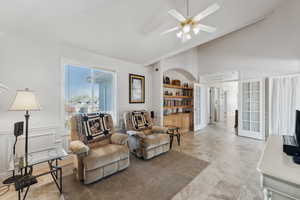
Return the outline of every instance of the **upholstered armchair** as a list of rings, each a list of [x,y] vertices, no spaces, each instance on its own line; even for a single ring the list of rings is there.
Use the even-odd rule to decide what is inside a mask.
[[[92,183],[126,168],[129,166],[129,151],[127,143],[128,137],[126,134],[116,133],[114,131],[113,121],[111,115],[105,114],[94,113],[92,114],[80,114],[76,115],[71,118],[71,141],[70,148],[71,152],[75,154],[75,166],[77,178],[85,184]]]
[[[124,117],[126,131],[129,136],[129,147],[130,151],[138,157],[145,159],[149,159],[169,151],[170,145],[170,139],[167,133],[168,129],[164,127],[154,126],[148,112],[144,110],[139,111],[125,112],[123,117]]]

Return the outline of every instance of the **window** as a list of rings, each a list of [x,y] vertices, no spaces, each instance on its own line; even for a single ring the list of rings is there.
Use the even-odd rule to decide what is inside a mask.
[[[115,111],[115,102],[116,98],[115,91],[115,73],[110,71],[102,70],[93,68],[73,66],[71,65],[65,65],[64,69],[65,83],[65,97],[64,101],[65,113],[65,126],[69,128],[69,120],[72,115],[79,113],[102,112],[108,113],[112,115],[114,120],[116,116]]]

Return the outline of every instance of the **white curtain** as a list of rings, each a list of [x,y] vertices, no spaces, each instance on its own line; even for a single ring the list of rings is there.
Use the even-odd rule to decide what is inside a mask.
[[[269,125],[270,135],[295,135],[295,113],[296,109],[299,109],[300,101],[299,103],[300,97],[300,75],[298,76],[292,76],[276,77],[270,78],[269,105],[270,112]]]

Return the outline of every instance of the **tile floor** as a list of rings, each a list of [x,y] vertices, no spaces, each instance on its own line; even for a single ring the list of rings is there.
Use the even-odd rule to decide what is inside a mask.
[[[236,136],[233,130],[227,128],[222,124],[218,124],[210,126],[197,134],[189,136],[185,135],[182,140],[183,145],[180,148],[174,145],[176,150],[183,152],[196,157],[210,162],[211,164],[180,192],[172,199],[174,200],[226,200],[259,200],[263,199],[262,191],[260,187],[260,176],[256,169],[259,158],[264,146],[264,142],[252,139]]]

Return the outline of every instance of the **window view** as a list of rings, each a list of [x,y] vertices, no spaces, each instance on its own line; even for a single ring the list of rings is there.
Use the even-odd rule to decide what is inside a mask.
[[[65,115],[66,121],[65,126],[69,128],[69,120],[71,116],[77,113],[104,112],[109,113],[115,118],[115,111],[114,107],[115,97],[114,93],[115,73],[113,72],[91,68],[74,66],[70,65],[65,65],[65,104]]]

